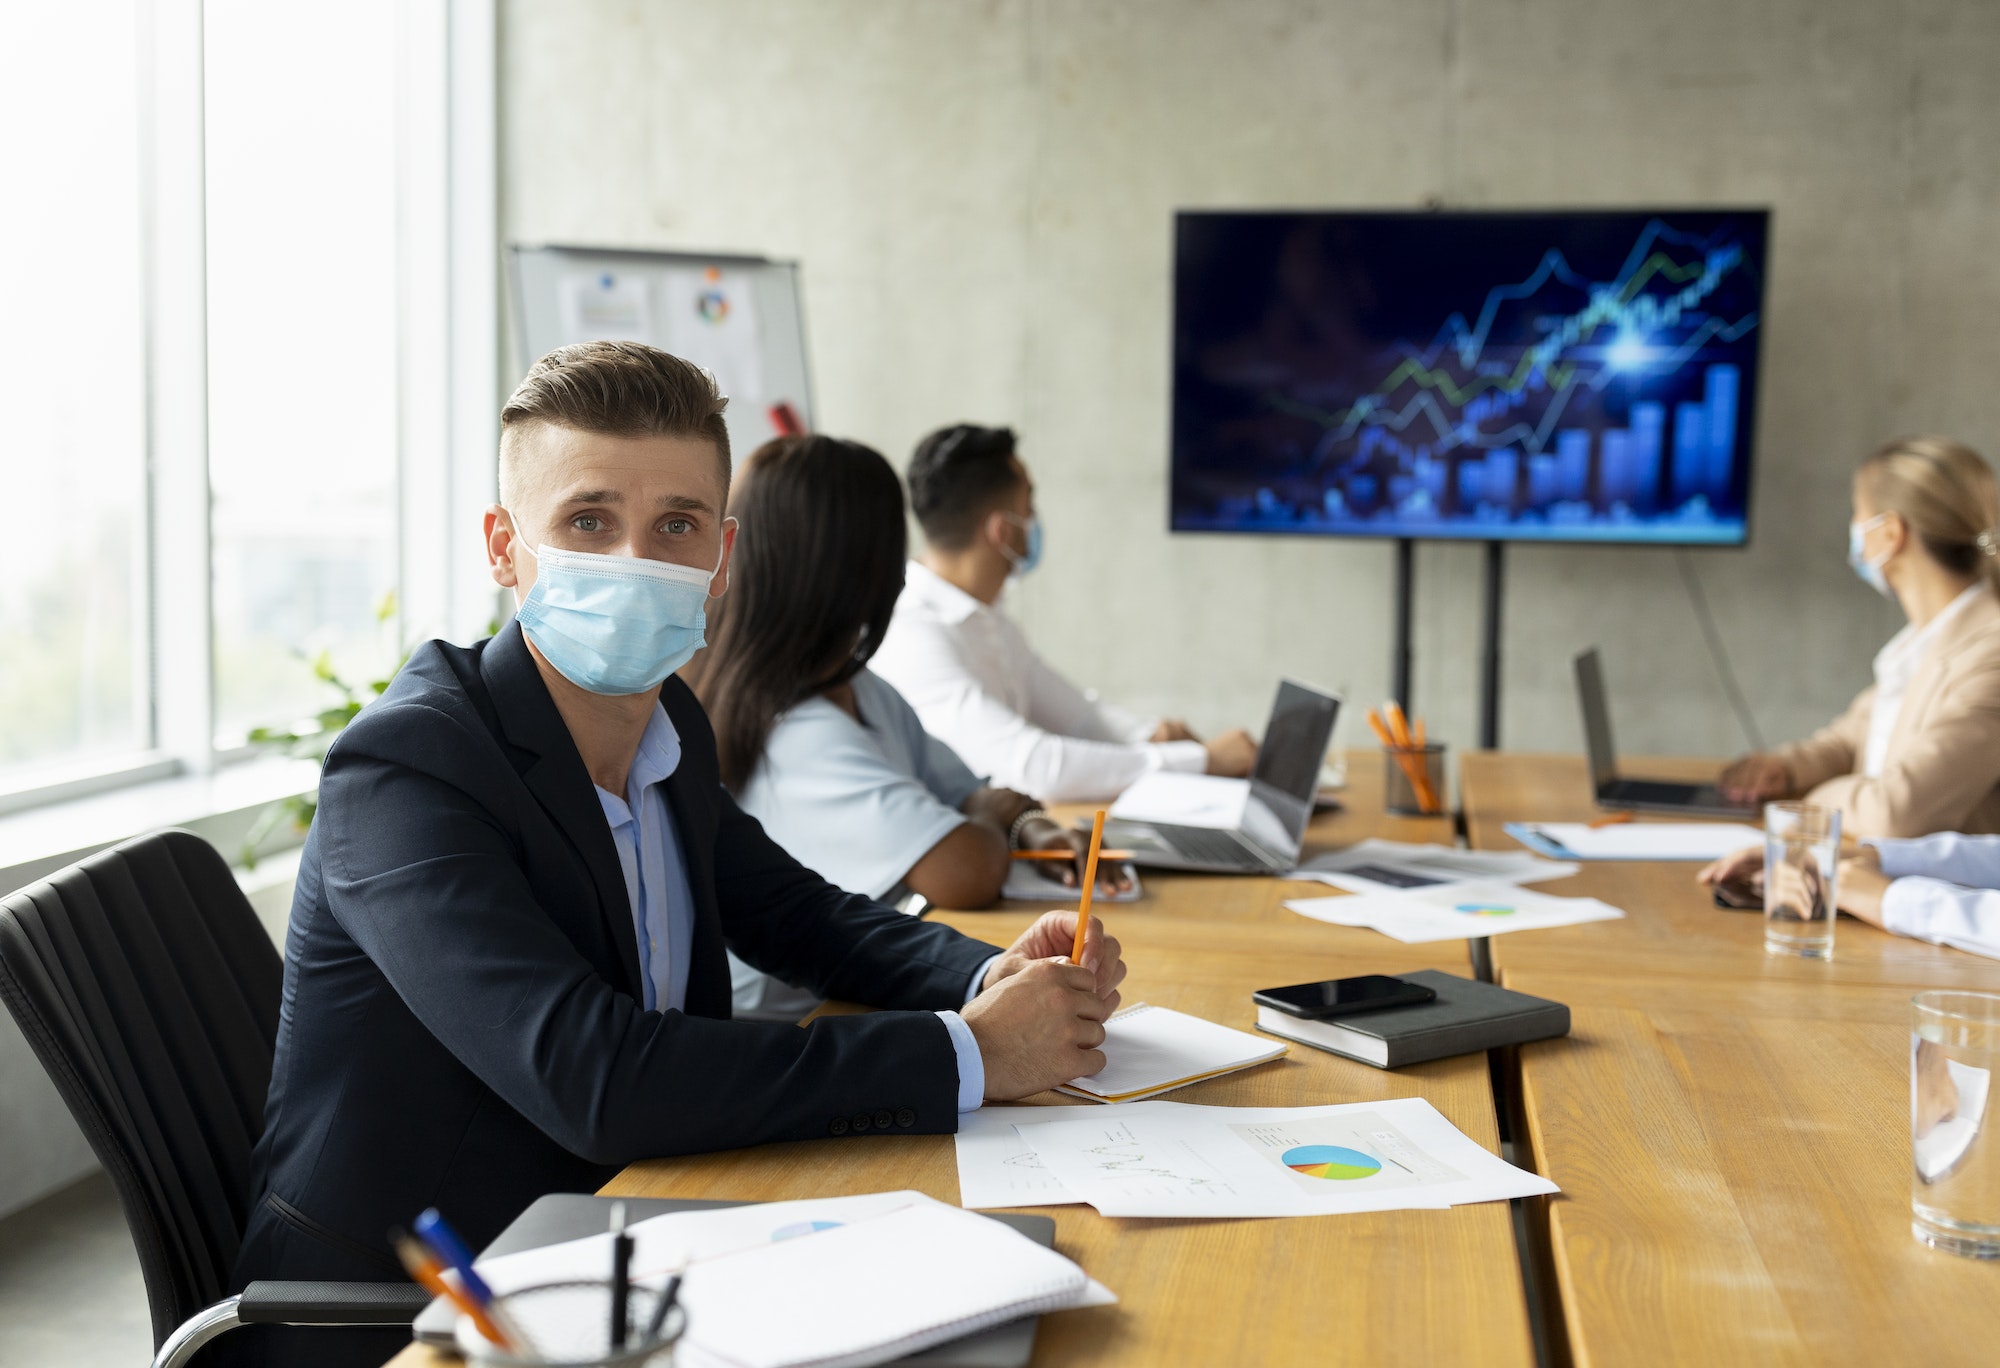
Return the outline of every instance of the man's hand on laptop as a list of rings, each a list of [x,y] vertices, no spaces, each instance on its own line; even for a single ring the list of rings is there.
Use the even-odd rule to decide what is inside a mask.
[[[1199,741],[1200,739],[1182,719],[1164,719],[1158,723],[1148,739],[1154,743],[1164,743],[1182,741]]]
[[[1792,791],[1793,783],[1789,769],[1780,758],[1766,753],[1754,753],[1740,758],[1724,769],[1716,784],[1726,798],[1733,802],[1752,803],[1785,796]]]
[[[1247,777],[1255,766],[1259,743],[1245,730],[1238,728],[1224,732],[1205,744],[1208,755],[1207,773],[1228,777]]]

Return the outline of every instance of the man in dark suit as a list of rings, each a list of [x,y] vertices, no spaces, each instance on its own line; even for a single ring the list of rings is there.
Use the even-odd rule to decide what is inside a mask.
[[[562,349],[537,363],[502,413],[501,501],[486,516],[494,579],[517,594],[517,621],[473,648],[428,642],[328,754],[291,914],[279,1041],[236,1279],[399,1277],[384,1232],[435,1204],[478,1246],[545,1191],[592,1191],[633,1160],[787,1140],[949,1132],[983,1098],[1017,1098],[1102,1067],[1103,1028],[1125,969],[1094,921],[1082,966],[1066,962],[1075,914],[1052,912],[1005,952],[834,888],[784,854],[719,784],[714,738],[696,698],[672,673],[699,648],[707,595],[724,589],[735,526],[724,518],[729,466],[721,400],[703,371],[637,343],[593,343]],[[799,1026],[732,1022],[725,950],[812,993],[890,1009]],[[274,1331],[238,1343],[234,1357],[281,1362],[379,1363],[399,1337],[378,1332]]]

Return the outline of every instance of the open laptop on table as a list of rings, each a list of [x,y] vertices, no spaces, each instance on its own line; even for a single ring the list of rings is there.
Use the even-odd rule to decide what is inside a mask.
[[[1599,653],[1594,648],[1576,656],[1574,664],[1590,771],[1597,805],[1606,808],[1652,810],[1694,815],[1756,817],[1757,805],[1732,802],[1712,783],[1692,783],[1619,776]]]
[[[1339,698],[1288,680],[1280,684],[1249,780],[1160,772],[1145,776],[1114,804],[1105,831],[1105,845],[1131,850],[1133,864],[1153,868],[1222,873],[1282,873],[1297,867],[1304,832],[1312,814],[1318,778],[1340,704]]]

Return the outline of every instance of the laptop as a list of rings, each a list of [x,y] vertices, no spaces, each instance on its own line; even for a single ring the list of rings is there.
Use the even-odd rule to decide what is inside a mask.
[[[1574,664],[1591,776],[1597,805],[1606,808],[1651,810],[1690,814],[1741,817],[1756,817],[1757,805],[1732,802],[1713,784],[1645,779],[1619,776],[1600,659],[1595,647],[1576,656]]]
[[[1199,872],[1273,874],[1297,868],[1304,833],[1312,815],[1318,779],[1340,705],[1339,698],[1288,680],[1280,682],[1251,776],[1247,781],[1160,772],[1146,776],[1115,804],[1105,829],[1106,846],[1131,850],[1135,866]],[[1200,813],[1200,820],[1173,821],[1174,799],[1147,809],[1147,781],[1162,781],[1153,787],[1187,804],[1190,817]]]

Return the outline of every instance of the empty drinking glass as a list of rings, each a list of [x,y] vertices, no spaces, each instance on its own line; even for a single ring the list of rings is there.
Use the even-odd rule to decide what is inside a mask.
[[[1839,849],[1840,811],[1803,802],[1770,803],[1765,809],[1765,949],[1769,954],[1825,959],[1832,958],[1836,909],[1835,875]]]

